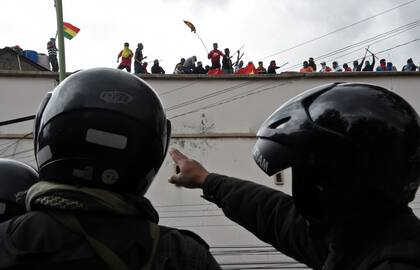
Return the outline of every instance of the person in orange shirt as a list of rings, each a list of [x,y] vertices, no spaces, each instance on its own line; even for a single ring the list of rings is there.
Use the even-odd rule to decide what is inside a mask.
[[[304,61],[303,63],[303,67],[300,70],[301,73],[307,73],[314,72],[313,68],[310,66],[309,65],[308,61]]]
[[[131,72],[131,60],[134,54],[133,53],[131,49],[129,49],[129,43],[125,42],[127,43],[124,43],[124,49],[119,52],[117,60],[118,63],[121,56],[121,62],[118,67],[118,69],[125,69],[129,72]]]

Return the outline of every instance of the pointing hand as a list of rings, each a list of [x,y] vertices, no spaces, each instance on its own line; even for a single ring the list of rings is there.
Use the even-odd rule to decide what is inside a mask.
[[[173,175],[169,178],[169,182],[178,186],[189,188],[201,188],[208,174],[209,174],[207,170],[198,162],[189,158],[176,149],[171,149],[170,154],[172,158],[180,170],[177,174]]]

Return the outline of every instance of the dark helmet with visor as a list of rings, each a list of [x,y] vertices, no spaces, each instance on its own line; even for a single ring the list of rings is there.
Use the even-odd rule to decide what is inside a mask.
[[[291,166],[293,176],[292,191],[297,208],[309,220],[323,222],[344,222],[357,216],[365,215],[370,211],[386,211],[406,206],[414,197],[419,185],[420,160],[419,155],[420,136],[419,117],[413,108],[401,97],[390,91],[378,86],[354,83],[334,83],[309,90],[295,97],[276,110],[262,125],[257,134],[258,139],[254,147],[254,158],[259,167],[269,175],[273,175]]]
[[[168,147],[170,135],[170,123],[167,119],[160,99],[154,90],[146,82],[134,75],[118,70],[106,68],[95,68],[78,72],[65,79],[53,92],[48,94],[39,107],[35,122],[35,152],[41,180],[76,185],[99,188],[121,193],[144,194],[158,171],[165,157]]]
[[[18,215],[25,213],[25,204],[24,206],[25,193],[30,187],[38,181],[38,174],[36,170],[28,165],[19,161],[8,159],[0,158],[0,222],[4,221]]]

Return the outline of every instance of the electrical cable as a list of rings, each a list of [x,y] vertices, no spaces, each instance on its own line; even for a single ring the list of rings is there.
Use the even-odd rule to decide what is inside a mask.
[[[351,52],[350,54],[362,49],[367,45],[371,46],[372,45],[383,41],[398,35],[406,32],[420,26],[420,19],[412,22],[377,35],[361,41],[352,44],[336,50],[314,58],[316,61],[323,60],[328,57],[350,50],[357,47],[357,49]],[[282,71],[289,70],[299,67],[303,64],[301,63],[296,63],[296,64],[284,68]],[[347,55],[347,54],[333,58],[338,59]]]
[[[328,36],[347,29],[375,18],[392,11],[403,7],[417,1],[418,0],[412,0],[410,1],[409,1],[394,7],[381,12],[361,20],[346,26],[337,29],[320,36],[311,39],[297,44],[293,46],[280,51],[262,58],[259,61],[263,60],[267,58],[282,54],[289,51],[308,44],[321,39]]]
[[[255,81],[245,81],[247,82],[236,84],[236,85],[225,88],[218,90],[197,98],[180,103],[166,108],[165,109],[166,112],[176,109],[177,109],[196,103],[210,98],[236,90],[250,84],[255,83]]]
[[[258,87],[250,90],[244,93],[239,94],[235,96],[223,99],[219,101],[202,107],[179,114],[169,117],[167,118],[171,120],[182,116],[183,116],[203,110],[215,107],[231,102],[244,98],[249,96],[267,91],[279,87],[289,84],[291,84],[294,82],[288,81],[287,82],[283,82],[274,86],[270,87],[267,87],[257,91],[255,90],[262,87],[260,86]],[[272,84],[274,83],[269,83]]]

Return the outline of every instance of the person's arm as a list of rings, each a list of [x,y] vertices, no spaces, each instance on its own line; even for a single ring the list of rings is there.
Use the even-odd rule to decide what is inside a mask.
[[[205,198],[217,204],[223,211],[228,218],[234,221],[248,230],[263,241],[270,244],[283,253],[316,269],[321,268],[322,264],[326,257],[328,252],[326,241],[323,240],[317,241],[310,237],[308,231],[308,225],[306,221],[296,210],[292,197],[284,193],[255,183],[221,175],[210,173],[198,162],[190,159],[176,150],[171,150],[170,154],[180,168],[180,173],[171,177],[169,180],[172,184],[189,188],[202,188]]]
[[[364,62],[366,57],[366,55],[365,55],[360,63],[357,67],[357,71],[361,71],[363,67]]]
[[[376,59],[374,54],[372,52],[372,65],[371,63],[370,71],[373,71],[374,69]]]
[[[117,58],[117,62],[119,62],[119,59],[122,55],[122,51],[119,52],[121,53],[119,53]]]
[[[226,176],[210,173],[203,184],[203,188],[204,198],[217,204],[223,211],[226,216],[246,229],[263,241],[270,244],[283,253],[312,267],[316,267],[322,263],[327,253],[327,246],[324,241],[315,242],[308,234],[308,224],[304,218],[297,212],[292,197],[282,192],[248,181]]]

